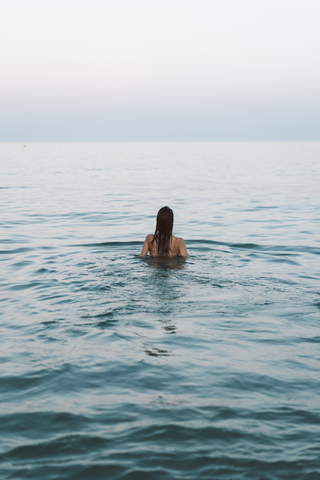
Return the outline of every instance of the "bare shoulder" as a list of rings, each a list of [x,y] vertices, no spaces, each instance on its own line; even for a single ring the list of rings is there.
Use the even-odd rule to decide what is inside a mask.
[[[153,238],[153,236],[154,235],[151,234],[147,235],[144,241],[143,246],[141,251],[140,256],[146,256],[150,248],[150,244]]]
[[[186,246],[184,239],[180,237],[177,237],[177,244],[179,248],[179,252],[181,256],[183,256],[189,258],[189,257]]]
[[[184,245],[185,243],[184,239],[181,237],[176,237],[177,246],[178,245]]]
[[[153,240],[153,234],[149,234],[147,235],[145,240],[149,243]]]

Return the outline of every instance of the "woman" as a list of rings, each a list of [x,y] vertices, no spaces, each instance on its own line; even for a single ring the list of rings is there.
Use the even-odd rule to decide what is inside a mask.
[[[151,256],[167,256],[171,257],[180,255],[184,257],[189,258],[185,242],[182,238],[179,238],[172,235],[173,223],[174,218],[172,210],[167,206],[160,209],[157,215],[155,234],[150,234],[146,236],[140,256],[146,256],[149,251]]]

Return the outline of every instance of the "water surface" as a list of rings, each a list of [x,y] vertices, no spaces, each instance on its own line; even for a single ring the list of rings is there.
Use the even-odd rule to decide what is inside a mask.
[[[0,228],[0,470],[2,479],[260,479],[320,479],[320,392],[319,388],[320,302],[320,209],[319,205],[320,143],[172,143],[38,144],[0,144]],[[190,259],[138,258],[145,235],[154,231],[157,209],[168,204],[175,212],[174,234],[185,237]]]

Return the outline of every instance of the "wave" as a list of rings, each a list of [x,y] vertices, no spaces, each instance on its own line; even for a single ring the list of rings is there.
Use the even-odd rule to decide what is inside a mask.
[[[230,248],[235,249],[241,249],[258,251],[265,252],[287,252],[284,254],[290,254],[290,252],[308,253],[318,255],[320,255],[320,248],[301,245],[264,245],[252,243],[243,243],[223,242],[201,239],[194,240],[186,240],[187,246],[191,246],[192,244],[199,245],[203,244],[206,245],[221,246]]]
[[[222,248],[226,249],[225,251],[241,250],[274,255],[280,257],[296,256],[300,254],[320,255],[320,247],[301,245],[266,245],[251,243],[242,243],[224,242],[202,239],[193,239],[191,240],[186,240],[187,248],[198,250],[210,250],[215,247],[219,250]],[[30,252],[37,250],[51,250],[69,248],[109,248],[116,247],[123,249],[133,247],[142,247],[143,243],[142,241],[111,241],[107,242],[96,242],[72,244],[59,244],[56,246],[38,245],[25,247],[11,248],[0,250],[0,255],[12,255]],[[9,245],[11,241],[1,242]]]
[[[196,478],[208,479],[247,478],[265,478],[271,480],[286,478],[298,479],[302,478],[319,479],[318,453],[316,448],[308,450],[302,441],[302,449],[292,449],[296,436],[303,440],[305,435],[304,424],[298,424],[291,435],[287,429],[282,433],[279,428],[272,432],[272,437],[268,440],[268,424],[275,415],[263,411],[257,419],[251,418],[251,428],[247,429],[245,421],[240,417],[234,426],[228,419],[220,418],[216,425],[195,421],[188,421],[191,412],[182,411],[187,418],[183,421],[173,420],[174,415],[167,411],[167,416],[171,417],[172,421],[161,418],[149,419],[147,426],[136,419],[134,414],[119,428],[118,422],[127,416],[117,417],[111,419],[103,416],[89,417],[65,413],[55,414],[35,412],[32,418],[16,415],[22,424],[18,425],[11,419],[4,425],[21,434],[20,441],[2,453],[0,458],[6,478],[25,478],[26,468],[28,469],[28,478],[90,479],[94,478],[123,479],[145,479],[184,478],[190,480]],[[294,418],[305,420],[305,416],[294,413]],[[231,412],[225,412],[231,421],[235,418]],[[250,417],[250,412],[244,410],[241,415]],[[265,431],[260,432],[261,422],[265,427]],[[263,476],[262,472],[267,472],[267,476]],[[34,427],[40,424],[42,428]],[[122,405],[127,408],[131,405]]]
[[[139,245],[143,245],[143,241],[127,241],[123,242],[115,241],[112,241],[108,242],[89,243],[81,244],[72,244],[67,246],[74,247],[94,247],[113,246],[122,246]]]
[[[320,247],[315,247],[300,245],[264,245],[252,243],[241,243],[225,242],[203,239],[194,239],[186,240],[187,247],[191,248],[194,246],[198,247],[202,245],[224,247],[232,249],[239,249],[263,252],[269,252],[277,254],[290,255],[297,253],[309,253],[315,255],[320,255]],[[67,245],[70,247],[111,247],[142,246],[144,241],[111,241],[109,242],[87,243]]]

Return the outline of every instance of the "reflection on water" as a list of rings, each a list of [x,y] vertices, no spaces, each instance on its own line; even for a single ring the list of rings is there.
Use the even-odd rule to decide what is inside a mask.
[[[175,323],[172,319],[168,318],[165,318],[157,320],[162,324],[162,326],[163,330],[167,333],[169,334],[173,334],[176,333],[176,328],[177,328]]]
[[[172,354],[170,351],[163,349],[157,347],[151,344],[144,344],[145,348],[145,351],[147,355],[156,357],[167,356],[168,356]]]
[[[168,257],[162,256],[154,257],[149,255],[146,257],[142,257],[144,261],[146,261],[149,266],[160,270],[182,270],[186,268],[187,259],[183,257],[179,256],[175,257]]]

